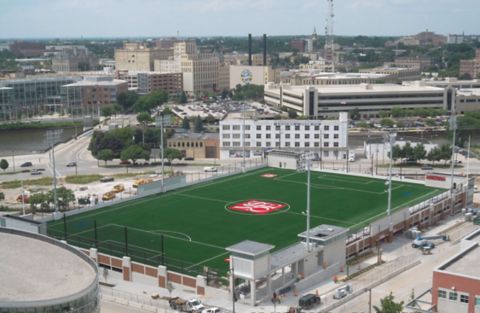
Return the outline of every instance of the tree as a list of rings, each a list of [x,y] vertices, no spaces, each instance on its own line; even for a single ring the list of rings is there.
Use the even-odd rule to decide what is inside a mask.
[[[353,120],[359,120],[361,116],[360,113],[359,109],[357,108],[355,108],[350,111],[350,118]]]
[[[384,298],[380,300],[381,304],[380,307],[375,306],[373,307],[376,313],[402,313],[403,311],[403,306],[404,302],[402,301],[398,303],[394,301],[394,297],[392,293],[389,294],[391,295],[389,295]]]
[[[98,152],[97,157],[98,160],[101,160],[105,162],[105,165],[106,167],[107,161],[110,161],[114,159],[114,154],[112,150],[110,149],[103,149]]]
[[[183,104],[187,103],[188,100],[185,91],[183,91],[179,93],[177,98],[177,102],[181,104]]]
[[[427,154],[425,148],[425,147],[423,144],[419,143],[413,149],[413,156],[415,160],[421,160],[425,159],[425,158]]]
[[[289,109],[288,112],[288,117],[292,119],[294,119],[298,117],[298,115],[296,111],[292,109]]]
[[[194,132],[197,133],[203,132],[204,128],[203,126],[203,122],[199,115],[195,118],[194,125]]]
[[[173,172],[173,168],[172,161],[176,159],[180,160],[181,159],[183,158],[183,155],[181,151],[176,149],[168,148],[166,150],[165,148],[164,157],[166,158],[170,164],[172,168],[172,172]]]
[[[4,192],[0,192],[0,201],[5,200],[5,196]]]
[[[440,149],[438,147],[434,147],[434,148],[430,150],[426,157],[428,161],[431,161],[434,165],[435,161],[440,161],[441,154]]]
[[[9,164],[7,160],[3,159],[1,159],[0,162],[0,167],[4,172],[9,166]]]
[[[73,191],[64,187],[61,187],[57,188],[57,198],[58,204],[60,211],[61,209],[65,210],[68,209],[70,202],[74,201],[75,200],[75,196]],[[54,193],[52,189],[48,194],[48,202],[53,203],[54,203]]]
[[[125,113],[131,112],[133,108],[133,106],[139,98],[138,94],[133,91],[126,91],[128,92],[123,92],[117,95],[117,103],[122,107],[122,111]]]
[[[190,122],[188,118],[186,117],[184,117],[182,121],[182,127],[183,129],[188,130],[190,129]]]
[[[120,155],[121,160],[132,160],[133,164],[134,162],[135,164],[138,159],[143,159],[148,160],[149,158],[149,153],[145,149],[140,146],[136,145],[131,145],[123,150],[122,149],[121,156]]]
[[[451,147],[447,144],[445,144],[440,147],[440,151],[439,156],[440,160],[444,160],[444,161],[446,165],[447,161],[451,159],[452,152]]]
[[[392,119],[388,118],[382,118],[380,122],[381,126],[384,127],[389,127],[389,128],[393,127],[394,123]]]
[[[115,114],[114,108],[113,106],[109,106],[107,107],[103,107],[101,110],[101,115],[105,117],[109,117]]]
[[[32,214],[35,214],[36,212],[37,207],[39,206],[42,208],[48,207],[49,199],[48,195],[44,193],[35,193],[37,194],[32,194],[29,198],[29,202]]]
[[[403,158],[410,159],[408,160],[414,159],[414,151],[410,143],[411,142],[406,142],[402,149],[402,154]]]
[[[402,148],[397,144],[398,145],[394,145],[392,149],[392,153],[393,161],[397,161],[395,160],[403,158]]]

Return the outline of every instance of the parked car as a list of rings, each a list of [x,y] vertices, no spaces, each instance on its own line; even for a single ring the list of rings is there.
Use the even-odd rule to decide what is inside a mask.
[[[143,179],[139,179],[135,181],[132,185],[133,188],[138,188],[138,186],[150,183],[154,180],[149,179],[141,178]]]
[[[67,163],[66,167],[76,167],[77,165],[77,163],[72,161],[72,162]]]
[[[122,160],[121,162],[120,160],[120,165],[130,165],[131,163],[131,161],[127,160]]]
[[[219,313],[222,311],[217,307],[212,307],[210,308],[204,309],[204,310],[200,312],[202,313]]]
[[[33,166],[32,162],[24,162],[24,163],[19,166],[21,167],[29,167]]]
[[[306,294],[299,299],[299,306],[303,309],[310,309],[315,306],[321,304],[320,297],[319,297],[313,294]]]
[[[184,160],[187,161],[192,161],[195,159],[192,157],[185,157]]]
[[[213,167],[207,166],[209,167],[204,167],[204,172],[217,172],[218,170],[217,168],[212,166]]]
[[[100,180],[100,182],[110,182],[114,181],[114,178],[112,177],[105,176],[107,177],[102,177]]]
[[[425,165],[420,168],[423,170],[433,170],[433,167],[431,166]]]
[[[423,239],[415,239],[412,243],[412,247],[414,248],[431,249],[435,248],[435,244],[433,242]]]
[[[123,184],[118,184],[114,186],[112,191],[116,193],[119,193],[124,191],[125,189]]]
[[[36,175],[34,176],[38,175],[42,175],[42,172],[36,169],[32,169],[34,170],[31,170],[30,175]]]
[[[102,200],[105,201],[111,200],[115,198],[116,197],[116,193],[112,191],[110,191],[106,193],[102,196]]]

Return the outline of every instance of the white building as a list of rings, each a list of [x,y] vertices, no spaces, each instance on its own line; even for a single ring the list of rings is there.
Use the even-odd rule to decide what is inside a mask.
[[[335,120],[260,120],[252,119],[250,114],[246,115],[245,120],[242,116],[242,113],[231,113],[225,119],[220,122],[220,159],[243,157],[244,150],[246,157],[261,156],[266,152],[273,149],[280,149],[300,151],[309,151],[317,153],[323,158],[338,159],[345,159],[347,156],[347,146],[348,114],[344,112],[339,114],[339,119]]]
[[[332,116],[338,116],[339,113],[358,109],[363,118],[377,117],[380,111],[389,111],[394,108],[414,109],[419,108],[448,108],[447,103],[447,90],[435,87],[416,85],[375,84],[337,85],[312,86],[308,85],[296,86],[272,84],[265,85],[264,99],[267,104],[277,107],[284,107],[294,110],[301,115],[318,117],[322,118]]]
[[[238,85],[254,84],[255,85],[265,85],[270,81],[274,81],[274,72],[270,66],[259,66],[237,65],[230,65],[229,71],[230,83],[230,89],[234,89]]]

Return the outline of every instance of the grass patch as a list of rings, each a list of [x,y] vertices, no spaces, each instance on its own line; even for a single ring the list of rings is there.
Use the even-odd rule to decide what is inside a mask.
[[[23,183],[24,186],[35,186],[33,185],[40,186],[48,186],[52,184],[52,178],[50,177],[44,177],[42,178],[30,180],[24,180]],[[1,187],[7,189],[12,189],[19,188],[23,185],[21,180],[12,180],[14,181],[3,182],[1,183]]]
[[[112,177],[119,178],[130,178],[145,175],[155,174],[155,171],[148,171],[144,172],[138,172],[122,173],[111,175]],[[167,171],[164,172],[167,173]]]
[[[73,175],[71,176],[67,176],[65,179],[66,183],[75,184],[88,184],[93,182],[98,181],[104,176],[100,175],[76,175],[78,176]]]
[[[226,247],[247,239],[274,245],[278,250],[298,241],[297,235],[305,230],[305,217],[303,212],[306,206],[306,173],[272,168],[265,168],[259,170],[223,178],[161,194],[157,194],[69,217],[66,220],[69,242],[80,247],[90,247],[96,235],[101,251],[120,256],[125,254],[125,225],[128,229],[128,251],[133,260],[153,265],[164,264],[176,271],[190,274],[201,273],[205,265],[220,273],[227,272],[228,266],[224,260],[228,255]],[[354,231],[362,229],[364,225],[385,216],[388,195],[385,189],[385,180],[329,173],[311,172],[311,217],[312,227],[322,224],[327,224],[347,227]],[[392,191],[392,209],[396,210],[413,205],[442,193],[443,189],[426,187],[420,184],[394,181]],[[280,211],[269,214],[255,214],[233,211],[228,207],[252,199],[286,205]],[[64,235],[64,220],[50,222],[48,226],[49,235],[60,238]],[[275,178],[265,178],[262,174],[275,174]]]

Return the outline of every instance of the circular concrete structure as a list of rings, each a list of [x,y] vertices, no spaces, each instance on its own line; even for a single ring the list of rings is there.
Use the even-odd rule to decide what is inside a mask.
[[[99,298],[98,271],[95,263],[81,252],[63,243],[45,236],[11,229],[0,228],[0,283],[0,312],[7,312],[82,312],[100,312]]]

